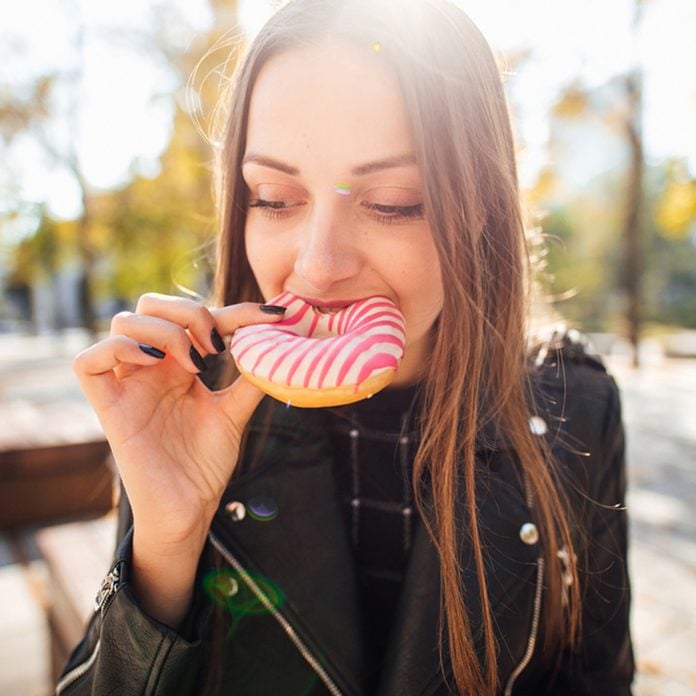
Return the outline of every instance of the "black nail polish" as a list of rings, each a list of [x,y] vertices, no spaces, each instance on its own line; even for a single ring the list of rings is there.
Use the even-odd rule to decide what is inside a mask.
[[[274,305],[269,305],[265,304],[259,306],[260,310],[266,313],[276,315],[281,315],[285,314],[287,308],[282,306]]]
[[[225,343],[216,328],[213,328],[211,332],[211,341],[218,353],[223,353],[226,349]]]
[[[195,348],[196,347],[191,346],[189,353],[191,359],[194,364],[200,373],[206,371],[208,367],[199,353]]]
[[[138,344],[141,351],[151,356],[159,359],[163,359],[166,354],[162,351],[154,347],[147,344]]]

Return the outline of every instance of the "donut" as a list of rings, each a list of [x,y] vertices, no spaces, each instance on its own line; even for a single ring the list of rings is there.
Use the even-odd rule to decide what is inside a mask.
[[[371,296],[332,312],[325,312],[286,291],[268,303],[287,307],[283,320],[270,324],[255,324],[238,329],[232,339],[230,350],[239,371],[248,380],[270,396],[288,405],[303,407],[322,407],[343,405],[370,397],[390,383],[403,356],[405,344],[405,319],[392,301],[382,296]]]

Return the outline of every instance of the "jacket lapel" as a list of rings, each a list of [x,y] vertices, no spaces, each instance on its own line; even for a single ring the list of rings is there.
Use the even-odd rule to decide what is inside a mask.
[[[480,530],[483,544],[488,588],[498,646],[498,671],[502,684],[524,654],[532,619],[538,547],[523,543],[519,535],[520,526],[530,521],[530,514],[515,475],[509,453],[502,451],[486,458],[486,467],[481,459],[477,482]],[[449,644],[444,634],[443,655],[444,674],[440,666],[438,611],[441,603],[439,562],[436,550],[423,524],[419,524],[384,665],[379,692],[379,696],[395,696],[405,694],[427,695],[456,693],[452,676]],[[483,624],[475,560],[468,540],[464,534],[460,555],[463,596],[477,648],[483,643],[475,638],[482,636]],[[467,520],[463,502],[458,511],[458,519]],[[431,508],[432,496],[426,498],[426,507]]]
[[[254,442],[246,450],[261,465],[246,467],[234,478],[223,497],[214,530],[246,569],[268,581],[280,591],[280,611],[301,640],[344,694],[362,694],[366,668],[364,630],[361,622],[355,569],[350,541],[335,489],[330,444],[314,431],[312,440],[307,440],[302,431],[290,424],[288,428],[276,429],[264,437],[261,456],[254,456]],[[236,521],[224,512],[230,502],[243,503],[246,511],[244,518]],[[260,516],[254,512],[262,505],[275,511],[275,515]]]

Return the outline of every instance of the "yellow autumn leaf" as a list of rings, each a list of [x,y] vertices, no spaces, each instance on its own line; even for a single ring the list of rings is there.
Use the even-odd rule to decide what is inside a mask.
[[[678,239],[684,237],[691,226],[696,220],[696,182],[689,181],[685,182],[671,182],[667,187],[656,208],[655,221],[661,229],[665,237]]]

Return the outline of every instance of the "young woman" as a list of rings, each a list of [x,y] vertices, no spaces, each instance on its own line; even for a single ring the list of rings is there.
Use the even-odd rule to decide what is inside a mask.
[[[294,0],[279,10],[249,47],[236,76],[219,163],[221,233],[215,309],[181,298],[145,294],[134,312],[115,316],[110,336],[77,356],[74,367],[112,446],[123,484],[118,551],[97,597],[95,614],[58,683],[57,693],[256,694],[628,694],[634,669],[629,636],[622,426],[616,386],[599,363],[568,337],[557,335],[532,351],[527,333],[528,270],[511,132],[499,73],[487,43],[463,12],[443,0]],[[334,408],[297,409],[271,400],[240,376],[210,391],[199,377],[204,354],[226,356],[225,342],[239,327],[281,320],[284,308],[263,303],[289,291],[325,314],[374,295],[389,298],[406,318],[406,352],[390,387],[362,402]]]

